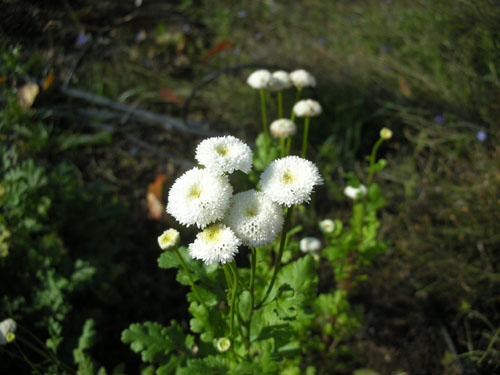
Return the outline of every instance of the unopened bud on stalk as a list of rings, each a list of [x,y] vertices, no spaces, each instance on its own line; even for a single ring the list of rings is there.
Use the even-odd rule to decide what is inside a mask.
[[[162,250],[171,250],[177,247],[179,243],[180,239],[180,235],[178,231],[174,229],[169,229],[165,231],[164,231],[162,235],[158,237],[158,241],[159,245]]]
[[[385,127],[381,129],[380,133],[380,137],[385,140],[389,140],[392,136],[392,131],[388,128]]]
[[[218,339],[216,345],[218,351],[221,352],[225,352],[229,349],[231,345],[231,341],[227,338],[223,337]]]

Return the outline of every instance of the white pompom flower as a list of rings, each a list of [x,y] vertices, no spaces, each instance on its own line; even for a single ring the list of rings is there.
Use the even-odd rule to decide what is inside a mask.
[[[240,170],[247,173],[251,170],[253,159],[252,152],[249,146],[234,136],[224,136],[220,137],[214,137],[206,139],[197,146],[195,157],[197,161],[207,169],[211,174],[221,175],[234,172],[236,170]]]
[[[158,243],[159,245],[162,250],[168,250],[177,248],[178,245],[180,241],[180,234],[177,230],[173,229],[169,229],[165,231],[164,230],[163,234],[158,237]]]
[[[274,85],[275,78],[273,78],[270,71],[263,69],[253,71],[247,79],[247,84],[255,89],[266,89]]]
[[[212,223],[223,218],[229,206],[233,190],[229,182],[228,176],[217,176],[204,169],[193,168],[182,175],[176,180],[169,191],[168,200],[166,211],[176,219],[180,223],[187,226],[196,224],[199,228],[203,228]]]
[[[270,128],[270,132],[274,138],[287,138],[296,134],[297,127],[294,122],[288,119],[282,118],[276,120],[271,123]]]
[[[11,342],[15,339],[15,333],[17,326],[16,322],[13,319],[9,318],[0,322],[0,345],[4,345]]]
[[[316,80],[314,76],[310,73],[303,69],[299,69],[290,73],[289,77],[293,84],[298,88],[311,87],[315,87],[316,85]]]
[[[367,187],[361,184],[359,187],[347,186],[344,190],[344,194],[348,197],[354,200],[358,199],[366,195],[367,193]]]
[[[333,232],[335,228],[335,224],[333,220],[329,219],[325,219],[321,221],[320,220],[319,226],[321,230],[327,233],[331,233]]]
[[[305,99],[297,102],[293,107],[293,111],[297,117],[312,117],[320,115],[322,113],[322,109],[321,105],[317,101],[310,99]]]
[[[197,234],[195,241],[189,245],[189,253],[192,258],[202,260],[208,265],[216,263],[224,264],[232,261],[238,252],[238,248],[241,244],[241,240],[237,237],[231,229],[221,224],[215,224],[206,228],[201,232]]]
[[[262,174],[260,180],[261,189],[272,201],[289,207],[296,204],[301,204],[310,200],[310,196],[315,186],[324,183],[315,164],[308,160],[295,156],[288,156],[272,161]]]
[[[289,73],[285,72],[287,71],[279,70],[272,73],[272,78],[273,78],[270,82],[269,88],[273,91],[280,91],[291,87],[292,85],[289,75]]]
[[[263,193],[252,189],[248,191],[242,192],[234,195],[232,199],[230,208],[225,218],[225,222],[235,233],[242,241],[244,245],[253,248],[265,246],[273,242],[282,229],[283,223],[283,215],[282,208]]]
[[[314,237],[306,237],[301,239],[299,244],[300,246],[300,250],[305,253],[313,252],[319,252],[321,249],[321,244],[320,240]]]

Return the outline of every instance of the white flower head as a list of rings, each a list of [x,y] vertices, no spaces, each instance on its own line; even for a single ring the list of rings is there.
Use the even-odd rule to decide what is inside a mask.
[[[274,78],[270,81],[270,85],[269,88],[274,91],[280,91],[291,87],[292,85],[289,75],[286,71],[280,70],[272,73],[272,78]]]
[[[321,221],[320,220],[319,226],[321,230],[327,233],[332,233],[335,228],[335,223],[330,219],[325,219]]]
[[[179,243],[180,239],[180,235],[178,231],[174,229],[169,229],[165,231],[164,230],[163,234],[158,237],[158,243],[161,249],[163,250],[167,250],[175,248]]]
[[[257,89],[266,89],[274,85],[275,78],[273,78],[270,71],[263,69],[253,71],[247,79],[247,84],[251,86],[252,88]]]
[[[170,214],[180,223],[187,226],[195,224],[201,229],[212,223],[223,218],[229,206],[233,190],[228,180],[227,176],[215,176],[205,169],[192,168],[182,175],[176,180],[169,191],[168,200],[166,211]]]
[[[367,191],[367,188],[363,185],[361,184],[360,186],[356,188],[357,187],[347,186],[344,190],[344,194],[348,197],[355,200],[360,198],[366,195]]]
[[[306,237],[300,240],[300,250],[305,253],[311,252],[313,253],[318,252],[321,248],[321,244],[320,240],[314,237]]]
[[[16,322],[13,319],[9,318],[0,322],[0,345],[4,345],[8,343],[13,341],[15,339],[15,335],[14,333],[16,330],[17,326]]]
[[[272,161],[262,174],[260,179],[260,183],[262,190],[272,201],[289,207],[296,204],[301,204],[310,200],[310,196],[315,186],[324,183],[315,164],[308,160],[295,156],[289,156]]]
[[[282,118],[283,119],[278,119],[272,122],[270,126],[270,133],[276,138],[287,138],[296,134],[297,127],[296,127],[295,123],[288,119]]]
[[[316,80],[314,76],[305,70],[304,69],[300,69],[294,71],[290,73],[290,79],[294,85],[298,88],[311,87],[315,87],[316,85]]]
[[[279,205],[275,203],[262,192],[258,192],[252,189],[248,191],[242,192],[234,195],[232,199],[231,206],[224,222],[229,226],[242,241],[243,244],[252,248],[260,247],[272,243],[282,229],[283,223],[283,214],[282,209]]]
[[[197,234],[195,241],[189,245],[189,253],[192,258],[203,260],[208,265],[216,263],[224,264],[233,260],[236,253],[238,253],[238,246],[241,245],[241,241],[234,233],[231,229],[221,224],[215,224],[208,227],[201,232]]]
[[[384,139],[385,140],[389,140],[392,136],[392,131],[388,128],[385,127],[380,130],[380,137]]]
[[[251,170],[253,159],[252,152],[249,146],[234,136],[224,136],[220,137],[214,137],[203,140],[197,147],[195,157],[198,162],[202,165],[211,173],[218,175],[222,175],[226,173],[231,173],[236,170],[240,170],[247,173]]]
[[[305,99],[297,102],[293,107],[293,111],[297,117],[312,117],[320,115],[322,113],[322,109],[321,105],[317,101],[310,99]]]
[[[228,338],[224,337],[220,338],[219,338],[216,343],[217,350],[222,353],[228,351],[231,346],[231,342]]]

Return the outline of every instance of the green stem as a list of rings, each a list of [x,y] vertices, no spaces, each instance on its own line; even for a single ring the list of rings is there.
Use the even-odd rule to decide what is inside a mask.
[[[261,109],[263,128],[264,134],[269,135],[268,131],[267,122],[266,110],[265,97],[265,92],[264,88],[259,90],[260,94],[260,99]]]
[[[309,117],[305,117],[304,124],[303,142],[302,147],[302,155],[301,153],[302,158],[305,158],[306,157],[308,142],[308,136],[310,119]]]
[[[280,138],[281,155],[281,157],[284,157],[285,155],[285,140],[284,138]]]
[[[292,107],[291,118],[290,118],[292,122],[295,120],[295,114],[293,110],[293,106],[298,102],[300,98],[302,89],[300,86],[297,90],[296,96],[294,104]]]
[[[278,91],[277,95],[278,99],[278,118],[283,118],[283,114],[282,97],[282,91]]]
[[[262,300],[255,308],[256,309],[260,308],[264,303],[268,297],[273,287],[278,273],[280,269],[282,257],[286,241],[287,234],[290,223],[291,216],[293,211],[293,206],[288,208],[286,213],[284,226],[282,231],[279,250],[275,265],[274,270],[271,281]]]
[[[234,259],[233,262],[229,263],[229,267],[231,270],[233,274],[234,282],[233,286],[231,299],[230,314],[230,333],[231,341],[233,344],[234,336],[233,334],[234,330],[234,315],[235,311],[234,311],[238,286],[238,273],[236,267]]]
[[[286,141],[286,145],[285,156],[289,155],[290,154],[291,144],[292,136],[291,136],[289,137],[288,137]]]
[[[383,138],[379,138],[372,150],[371,157],[370,156],[369,174],[366,181],[366,187],[368,188],[371,184],[374,173],[374,167],[376,156],[378,149],[384,140]]]
[[[190,272],[185,263],[177,247],[176,249],[175,247],[174,251],[189,280],[190,285],[194,293],[198,299],[201,305],[203,305],[206,309],[207,307],[203,300],[197,291],[192,277]]]
[[[251,322],[253,313],[254,303],[254,286],[255,282],[256,264],[256,248],[251,248],[250,279],[249,289],[250,295],[250,307],[248,316],[247,321],[247,351],[249,351],[251,339]],[[249,356],[249,352],[247,352],[247,356]]]
[[[478,365],[482,364],[481,363],[486,357],[488,353],[491,349],[495,343],[500,333],[500,325],[490,342],[486,350],[478,361]]]

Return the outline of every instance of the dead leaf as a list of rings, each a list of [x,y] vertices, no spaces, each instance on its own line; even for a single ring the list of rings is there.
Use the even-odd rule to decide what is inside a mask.
[[[405,97],[410,98],[412,97],[412,93],[411,88],[407,81],[405,80],[403,76],[399,74],[398,76],[398,80],[399,88],[401,92]]]
[[[162,202],[162,196],[164,184],[167,178],[166,174],[158,174],[155,179],[155,181],[148,186],[147,199],[147,203],[150,217],[156,220],[160,220],[164,212],[164,205]]]
[[[220,42],[219,42],[212,48],[206,51],[203,57],[204,60],[220,52],[221,51],[234,47],[234,43],[228,40],[224,40]]]
[[[185,101],[184,99],[175,93],[167,89],[162,88],[158,90],[159,93],[166,101],[174,103],[180,106],[181,107],[184,105]]]
[[[47,75],[42,86],[42,91],[45,91],[50,87],[54,80],[54,75],[55,74],[51,73]]]
[[[20,107],[26,110],[30,108],[34,102],[36,97],[40,91],[39,86],[35,83],[27,83],[19,89],[17,93],[18,99],[18,103]]]
[[[0,83],[2,83],[6,82],[7,78],[6,76],[0,76]]]

